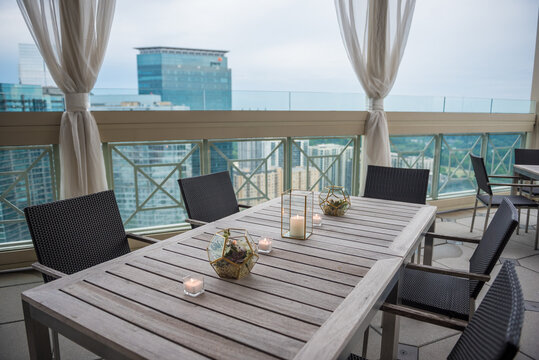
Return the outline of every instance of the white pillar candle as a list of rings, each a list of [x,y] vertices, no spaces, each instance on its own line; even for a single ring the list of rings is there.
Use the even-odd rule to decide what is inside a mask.
[[[322,218],[320,214],[314,214],[313,217],[313,224],[317,226],[321,226],[322,222]]]
[[[262,238],[258,243],[258,249],[260,253],[268,253],[271,251],[272,245],[272,239],[270,238]]]
[[[290,236],[299,238],[303,238],[305,233],[304,231],[305,229],[305,219],[303,216],[297,215],[296,216],[292,216],[290,219]]]
[[[196,296],[200,294],[204,291],[204,282],[202,277],[187,276],[183,281],[184,291],[187,295]]]

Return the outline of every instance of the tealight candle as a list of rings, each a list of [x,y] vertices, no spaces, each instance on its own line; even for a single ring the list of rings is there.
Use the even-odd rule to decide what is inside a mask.
[[[321,226],[322,224],[322,218],[320,214],[314,214],[313,217],[313,225],[317,226]]]
[[[297,215],[296,216],[292,216],[290,219],[290,236],[300,238],[304,238],[305,230],[305,219],[303,216]]]
[[[265,238],[267,237],[260,239],[258,243],[258,252],[264,254],[270,253],[272,249],[272,239],[270,238]]]
[[[202,275],[189,275],[183,279],[184,293],[187,295],[194,297],[201,295],[204,291],[204,279]]]

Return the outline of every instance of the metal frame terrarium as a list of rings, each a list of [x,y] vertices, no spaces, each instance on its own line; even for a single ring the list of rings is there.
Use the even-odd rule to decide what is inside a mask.
[[[328,186],[319,194],[319,204],[321,208],[325,215],[334,216],[343,216],[346,212],[351,206],[350,198],[346,190],[343,186]]]
[[[207,248],[208,258],[212,267],[219,276],[223,278],[240,279],[249,274],[259,257],[257,245],[255,244],[247,230],[243,229],[228,228],[219,231],[213,236]]]

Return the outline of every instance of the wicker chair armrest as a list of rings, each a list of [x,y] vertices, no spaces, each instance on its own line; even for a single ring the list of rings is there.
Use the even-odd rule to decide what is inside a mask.
[[[451,269],[444,269],[426,265],[422,265],[409,263],[405,266],[410,269],[418,270],[427,272],[440,274],[453,276],[458,277],[467,278],[471,280],[476,280],[486,282],[490,281],[490,276],[482,274],[474,273],[463,271]]]
[[[517,179],[521,179],[521,177],[519,176],[500,175],[490,175],[487,177],[492,178],[506,178]]]
[[[126,236],[129,238],[144,242],[150,244],[158,243],[159,241],[159,240],[152,238],[144,236],[131,233],[126,233]]]
[[[430,236],[430,237],[442,239],[462,242],[466,242],[475,244],[479,244],[481,240],[477,239],[474,239],[470,238],[453,236],[429,232],[425,233],[425,236]]]
[[[68,275],[64,273],[51,268],[39,263],[40,262],[36,262],[31,265],[33,269],[34,269],[45,275],[46,275],[55,279],[61,278],[65,276],[67,276]]]
[[[405,306],[387,303],[384,303],[381,307],[382,311],[394,314],[400,316],[402,316],[433,324],[461,331],[465,329],[468,323],[466,321],[428,312],[412,308]]]
[[[208,224],[208,223],[203,221],[197,220],[186,218],[185,221],[186,222],[189,224],[197,226],[202,226]]]
[[[253,206],[242,204],[238,204],[239,209],[240,208],[244,208],[247,209],[252,207]]]

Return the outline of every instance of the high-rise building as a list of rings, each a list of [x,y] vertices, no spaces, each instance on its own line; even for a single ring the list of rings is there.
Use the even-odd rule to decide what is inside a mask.
[[[19,59],[19,84],[38,85],[45,87],[56,86],[40,53],[35,44],[30,44],[18,43]]]
[[[138,80],[139,94],[156,94],[161,95],[163,101],[169,101],[175,105],[186,105],[192,110],[231,110],[231,71],[228,67],[227,51],[168,47],[144,47],[136,49],[140,52],[137,56]]]
[[[56,88],[45,88],[38,85],[30,85],[16,84],[0,83],[0,111],[11,112],[46,111],[64,111],[64,97],[60,90]]]

